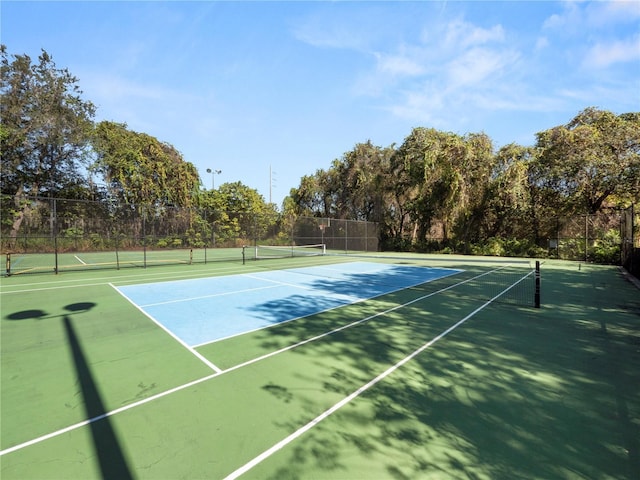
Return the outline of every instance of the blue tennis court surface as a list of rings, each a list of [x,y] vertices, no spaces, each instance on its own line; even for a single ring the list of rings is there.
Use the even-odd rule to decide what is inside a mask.
[[[185,343],[192,347],[353,303],[455,274],[461,270],[359,262],[347,263],[188,280],[144,284],[116,287],[121,293],[153,319]]]

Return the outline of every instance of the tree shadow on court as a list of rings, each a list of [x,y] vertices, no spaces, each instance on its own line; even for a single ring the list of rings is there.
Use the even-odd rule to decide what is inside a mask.
[[[429,275],[424,275],[431,270],[415,267],[397,267],[396,269],[374,275],[357,273],[343,274],[339,281],[331,278],[318,278],[306,285],[315,293],[311,296],[296,292],[284,298],[266,301],[256,306],[251,306],[247,313],[276,325],[295,319],[314,315],[313,320],[319,322],[314,325],[306,324],[309,328],[301,331],[300,339],[306,338],[315,331],[319,333],[325,331],[326,324],[333,324],[339,326],[340,322],[324,322],[328,311],[355,303],[362,299],[372,299],[385,295],[392,295],[392,292],[406,288],[410,288],[416,296],[427,294],[460,281],[460,277],[453,276],[429,279]],[[287,326],[278,327],[278,335],[286,336]],[[316,313],[322,313],[325,318],[316,317]]]
[[[378,476],[401,479],[428,477],[463,478],[640,478],[639,442],[640,434],[640,329],[636,314],[626,314],[620,303],[628,304],[627,300],[617,298],[610,285],[594,283],[589,277],[557,272],[545,283],[547,303],[541,311],[496,305],[486,309],[319,424],[283,452],[286,458],[276,461],[271,478],[303,478],[316,470],[323,476],[354,477],[353,465],[377,469]],[[415,349],[416,341],[425,343],[463,316],[449,313],[449,321],[438,323],[437,317],[446,318],[446,311],[461,312],[460,301],[453,296],[439,300],[440,306],[407,308],[383,325],[334,336],[321,344],[294,350],[300,368],[297,377],[309,384],[314,382],[312,374],[305,375],[304,362],[326,365],[326,376],[315,380],[320,390],[346,396],[372,378],[371,372],[380,372]],[[273,422],[294,432],[311,419],[303,416]],[[298,400],[285,381],[277,389],[279,396],[286,390],[288,403]],[[304,398],[306,411],[324,411],[311,397]],[[293,322],[287,329],[299,329],[298,335],[304,336],[304,322]]]
[[[111,423],[105,406],[75,330],[71,317],[91,310],[97,304],[90,302],[80,302],[64,306],[66,313],[62,315],[50,315],[41,310],[28,310],[14,313],[4,317],[9,320],[26,320],[31,319],[40,320],[58,318],[62,318],[64,329],[75,367],[78,381],[81,389],[86,416],[89,424],[102,478],[109,479],[121,479],[125,480],[133,478],[129,468],[121,446]]]

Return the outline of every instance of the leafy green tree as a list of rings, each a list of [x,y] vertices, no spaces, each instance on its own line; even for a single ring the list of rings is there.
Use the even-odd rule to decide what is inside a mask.
[[[389,160],[393,152],[393,147],[383,148],[368,142],[356,144],[351,151],[347,152],[339,159],[334,160],[328,170],[317,170],[315,174],[303,177],[298,188],[292,189],[290,197],[299,214],[315,216],[344,218],[373,221],[380,221],[384,215],[385,196],[388,191]]]
[[[329,172],[319,169],[312,175],[307,175],[302,177],[298,188],[291,189],[290,195],[297,208],[297,213],[301,215],[318,216],[328,217],[336,215],[334,197],[334,192],[335,188]]]
[[[472,133],[460,138],[462,145],[455,150],[459,154],[452,156],[453,177],[455,180],[456,190],[452,196],[452,202],[444,208],[443,217],[450,230],[444,230],[445,237],[453,233],[462,241],[466,243],[477,238],[477,232],[473,231],[471,219],[485,193],[495,167],[496,158],[493,152],[493,144],[490,138],[484,133]]]
[[[169,206],[192,207],[201,181],[194,165],[183,160],[182,155],[173,146],[147,134],[128,130],[126,124],[103,121],[96,126],[93,137],[93,146],[96,156],[96,160],[91,170],[103,176],[107,184],[110,195],[122,203],[152,206]]]
[[[335,208],[339,218],[346,218],[373,221],[378,221],[382,219],[385,193],[387,189],[385,183],[388,177],[389,161],[394,147],[384,148],[373,145],[370,140],[364,143],[357,143],[352,150],[345,153],[340,160],[334,160],[331,170],[332,174],[330,178],[334,178]]]
[[[537,134],[538,160],[538,176],[537,181],[545,193],[543,200],[559,209],[559,214],[580,213],[592,214],[598,212],[604,205],[614,200],[621,203],[636,202],[640,201],[640,124],[640,113],[631,113],[618,115],[594,108],[587,108],[565,125],[555,127]]]
[[[446,242],[457,230],[466,235],[463,225],[473,209],[473,205],[480,199],[493,168],[492,141],[484,134],[473,134],[463,137],[452,133],[423,128],[415,128],[395,153],[391,161],[391,170],[396,183],[396,195],[399,199],[398,203],[404,203],[414,224],[411,234],[413,241],[423,241],[434,234],[442,237]]]
[[[93,104],[82,99],[77,79],[66,69],[57,68],[51,56],[44,49],[35,64],[28,55],[15,55],[11,58],[3,44],[0,48],[0,116],[2,127],[0,138],[0,150],[2,177],[1,188],[3,193],[14,197],[14,211],[3,213],[3,217],[8,213],[12,219],[11,237],[16,237],[30,204],[21,200],[25,195],[36,196],[58,196],[62,192],[72,192],[84,189],[83,167],[88,163],[89,142],[95,108]]]
[[[226,207],[226,214],[228,229],[226,233],[249,241],[265,239],[280,219],[274,203],[266,203],[264,198],[258,191],[239,182],[223,183],[218,189],[220,197],[220,203]]]
[[[494,170],[481,202],[476,205],[476,209],[470,223],[477,233],[473,241],[480,241],[494,237],[517,238],[535,238],[535,224],[540,212],[534,208],[534,193],[530,182],[531,168],[535,160],[535,149],[512,143],[501,148],[495,155]]]

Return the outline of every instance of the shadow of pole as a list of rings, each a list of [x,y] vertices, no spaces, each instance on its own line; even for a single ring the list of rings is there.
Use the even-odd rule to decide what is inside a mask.
[[[133,478],[115,433],[108,417],[103,417],[89,423],[90,428],[103,479],[114,479],[125,480]],[[72,353],[77,375],[82,391],[87,418],[92,419],[104,415],[106,411],[80,344],[69,317],[65,315],[63,319],[66,333]]]

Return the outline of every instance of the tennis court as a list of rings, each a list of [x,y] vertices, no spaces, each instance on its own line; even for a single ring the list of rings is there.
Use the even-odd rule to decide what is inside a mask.
[[[1,279],[1,430],[0,473],[3,478],[391,478],[638,478],[640,474],[640,292],[614,268],[548,260],[542,267],[542,307],[534,308],[534,268],[531,260],[405,254],[397,256],[330,255],[245,262],[240,260],[119,270],[17,275]]]

